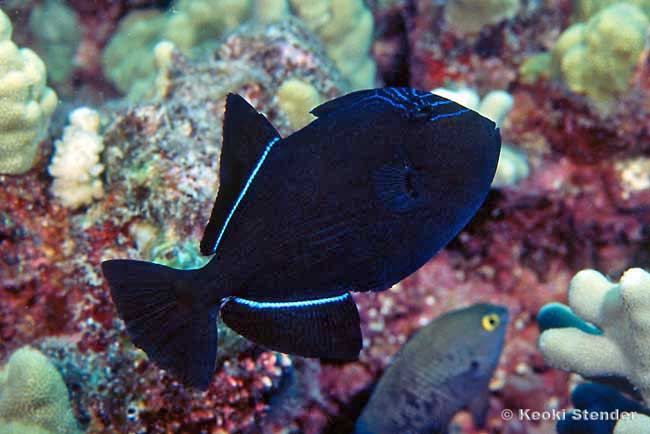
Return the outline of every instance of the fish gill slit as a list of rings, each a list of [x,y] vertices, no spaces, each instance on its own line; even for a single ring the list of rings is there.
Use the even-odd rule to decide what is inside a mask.
[[[251,172],[242,190],[225,220],[214,246],[213,252],[216,252],[228,225],[251,184],[265,160],[274,144],[279,141],[280,137],[274,137],[267,145],[260,158]]]

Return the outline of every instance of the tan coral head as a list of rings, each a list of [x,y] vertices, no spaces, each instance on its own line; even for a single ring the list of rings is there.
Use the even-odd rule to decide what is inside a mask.
[[[57,97],[53,90],[46,86],[46,69],[41,59],[32,51],[26,48],[19,48],[10,40],[12,28],[8,17],[0,10],[0,174],[22,174],[31,169],[34,165],[38,150],[38,145],[45,135],[48,127],[50,118],[57,104]]]

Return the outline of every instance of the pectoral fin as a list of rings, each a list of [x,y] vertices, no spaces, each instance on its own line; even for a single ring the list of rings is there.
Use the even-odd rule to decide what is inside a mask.
[[[471,413],[475,426],[481,428],[485,426],[487,415],[489,408],[489,389],[486,388],[484,392],[478,393],[468,405],[468,411]]]

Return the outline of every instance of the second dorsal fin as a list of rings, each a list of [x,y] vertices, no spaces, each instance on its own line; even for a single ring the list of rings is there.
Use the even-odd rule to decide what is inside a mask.
[[[267,119],[239,95],[230,93],[227,97],[226,108],[223,125],[223,137],[220,161],[220,182],[219,191],[208,223],[205,229],[200,245],[200,250],[203,255],[209,255],[213,254],[229,220],[239,202],[242,198],[250,178],[255,175],[256,170],[266,156],[267,148],[280,139],[279,134]]]
[[[363,90],[352,92],[332,100],[330,100],[312,109],[310,113],[317,117],[322,117],[330,114],[342,108],[353,104],[375,95],[377,93],[375,89],[370,89],[368,90]]]

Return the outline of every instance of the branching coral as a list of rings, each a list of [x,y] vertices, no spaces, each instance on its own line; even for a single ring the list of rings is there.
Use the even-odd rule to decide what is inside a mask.
[[[584,270],[575,275],[570,284],[569,293],[569,305],[576,314],[586,321],[594,324],[603,331],[602,335],[591,334],[572,327],[545,330],[539,338],[539,348],[545,359],[550,365],[564,370],[576,372],[584,376],[593,377],[608,375],[626,377],[637,388],[647,404],[650,403],[650,333],[650,274],[639,268],[633,268],[624,273],[619,283],[610,282],[605,276],[593,270]]]
[[[75,208],[91,203],[93,199],[102,198],[104,193],[102,182],[99,177],[105,168],[99,161],[100,154],[104,148],[102,137],[98,134],[99,126],[99,114],[91,109],[83,107],[72,112],[70,116],[70,125],[65,128],[63,139],[56,141],[56,150],[52,162],[48,168],[49,172],[55,179],[51,189],[54,196],[66,207]]]
[[[32,51],[26,48],[19,48],[11,41],[12,27],[8,17],[0,10],[0,169],[0,173],[11,174],[21,174],[31,169],[35,161],[39,143],[46,133],[50,117],[57,104],[57,96],[50,88],[46,87],[46,69],[41,59]]]
[[[23,347],[14,353],[0,373],[0,424],[3,434],[78,434],[80,431],[70,405],[66,386],[59,372],[42,353],[29,347]]]

